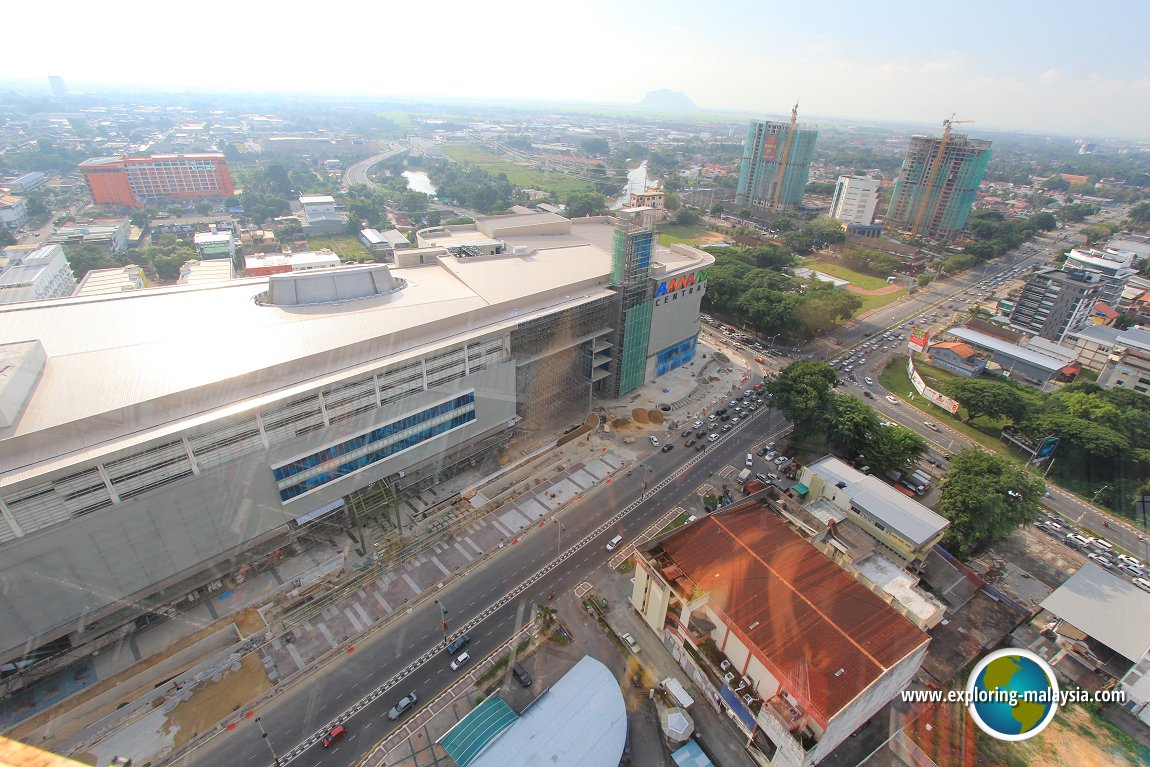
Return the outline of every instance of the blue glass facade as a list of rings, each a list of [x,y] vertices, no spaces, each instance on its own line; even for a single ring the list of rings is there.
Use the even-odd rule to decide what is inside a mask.
[[[656,376],[660,376],[675,369],[689,361],[695,356],[697,343],[697,335],[657,353],[656,360]]]
[[[363,434],[273,469],[281,500],[286,501],[408,449],[436,436],[476,420],[473,391],[448,401],[381,426]]]

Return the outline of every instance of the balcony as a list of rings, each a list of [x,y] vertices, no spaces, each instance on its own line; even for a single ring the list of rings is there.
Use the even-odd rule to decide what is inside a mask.
[[[764,708],[773,716],[791,733],[797,732],[804,724],[805,716],[801,710],[779,695],[776,695],[766,702]]]

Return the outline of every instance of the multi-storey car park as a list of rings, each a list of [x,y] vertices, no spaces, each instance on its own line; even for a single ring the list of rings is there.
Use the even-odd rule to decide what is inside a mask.
[[[584,418],[596,396],[614,398],[690,360],[695,353],[700,305],[712,256],[688,246],[655,249],[645,208],[607,218],[570,221],[551,214],[492,217],[473,227],[422,232],[423,247],[397,252],[395,262],[108,295],[62,298],[0,307],[0,603],[0,663],[49,666],[45,658],[82,645],[91,648],[134,623],[197,601],[220,579],[230,577],[269,553],[307,537],[314,526],[354,529],[363,516],[385,525],[395,502],[501,450],[516,432],[559,430]]]

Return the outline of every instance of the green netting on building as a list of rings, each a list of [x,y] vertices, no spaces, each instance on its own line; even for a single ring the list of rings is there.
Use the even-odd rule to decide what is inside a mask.
[[[468,767],[492,741],[516,722],[519,716],[497,695],[486,699],[449,730],[438,742],[459,767]]]
[[[623,351],[619,360],[620,370],[619,397],[644,383],[647,352],[653,306],[653,302],[649,300],[625,311]]]
[[[626,232],[617,228],[614,232],[614,239],[612,263],[612,267],[610,279],[610,285],[617,287],[622,285],[625,271],[626,249]]]

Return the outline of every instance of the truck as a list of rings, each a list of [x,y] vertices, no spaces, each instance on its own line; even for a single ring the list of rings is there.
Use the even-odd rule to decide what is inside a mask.
[[[920,484],[912,477],[907,477],[902,480],[901,484],[911,490],[917,495],[923,495],[926,491],[926,486]]]
[[[900,471],[892,469],[885,472],[885,476],[893,483],[898,483],[902,478],[902,474]]]
[[[740,485],[745,483],[751,477],[753,473],[750,468],[746,468],[738,474],[737,480]]]
[[[916,470],[910,477],[918,483],[925,486],[929,486],[933,479],[929,474],[921,470]]]

